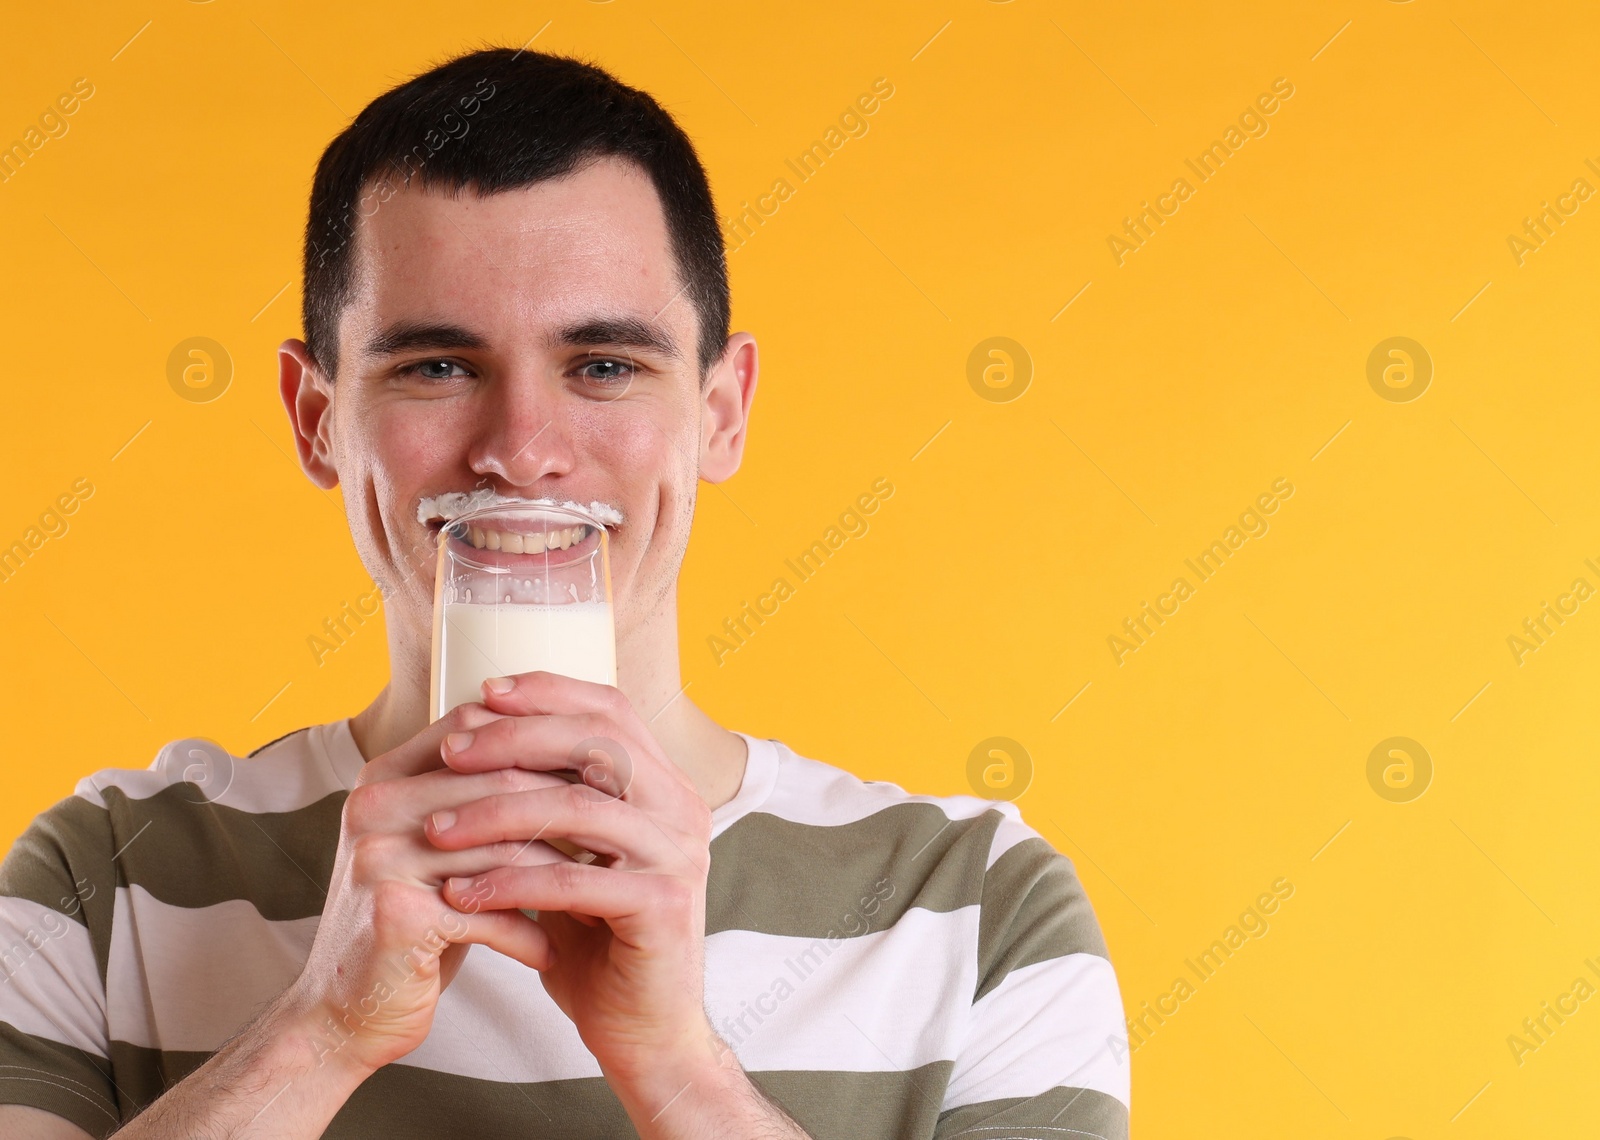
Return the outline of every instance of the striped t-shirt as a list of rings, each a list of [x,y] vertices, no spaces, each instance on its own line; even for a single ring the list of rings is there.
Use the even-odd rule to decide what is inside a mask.
[[[706,1004],[713,1023],[756,1083],[816,1138],[963,1137],[980,1140],[1127,1136],[1130,1080],[1119,991],[1095,916],[1070,863],[1022,821],[1014,806],[968,797],[920,797],[797,755],[783,744],[742,734],[750,749],[746,775],[735,798],[715,811],[706,914]],[[194,1069],[298,976],[312,944],[331,876],[343,803],[364,762],[345,720],[297,731],[199,780],[161,758],[147,770],[105,769],[35,820],[0,868],[0,1100],[52,1111],[98,1137],[109,1133]],[[478,945],[441,998],[430,1034],[418,1049],[368,1078],[324,1133],[331,1137],[620,1138],[636,1134],[571,1022],[546,995],[536,971]]]

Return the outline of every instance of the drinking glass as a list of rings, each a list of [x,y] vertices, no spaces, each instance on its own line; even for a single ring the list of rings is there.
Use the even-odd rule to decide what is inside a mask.
[[[446,522],[440,533],[435,594],[430,695],[431,717],[436,720],[461,703],[480,700],[482,681],[540,669],[606,685],[616,685],[616,653],[606,528],[588,512],[568,506],[504,504],[468,512]]]

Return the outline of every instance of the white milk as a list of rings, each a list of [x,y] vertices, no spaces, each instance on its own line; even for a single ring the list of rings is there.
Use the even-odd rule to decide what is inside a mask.
[[[444,604],[442,628],[437,630],[439,691],[434,712],[437,718],[462,703],[482,700],[481,682],[488,678],[541,670],[608,685],[616,684],[615,643],[612,607],[607,602],[577,602],[554,604],[492,604],[461,602]]]

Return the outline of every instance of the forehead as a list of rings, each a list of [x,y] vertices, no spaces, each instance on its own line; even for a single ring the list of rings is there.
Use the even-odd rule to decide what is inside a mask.
[[[370,186],[356,208],[361,215],[354,245],[352,295],[341,316],[341,344],[357,350],[374,329],[398,319],[449,319],[483,329],[497,340],[513,329],[534,337],[539,328],[601,313],[642,316],[679,330],[680,347],[688,347],[692,316],[687,303],[671,304],[682,288],[659,195],[645,172],[633,163],[607,156],[564,177],[487,195],[411,186],[388,193],[381,182]]]

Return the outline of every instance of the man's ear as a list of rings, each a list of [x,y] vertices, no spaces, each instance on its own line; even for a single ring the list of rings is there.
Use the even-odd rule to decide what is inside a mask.
[[[332,388],[301,339],[288,339],[279,348],[280,391],[294,434],[302,468],[315,485],[325,490],[335,487],[339,479],[332,452]]]
[[[702,437],[699,475],[709,483],[719,483],[731,477],[739,469],[745,444],[747,426],[757,381],[758,353],[755,340],[749,333],[739,332],[730,337],[721,356],[713,366],[702,392]]]

